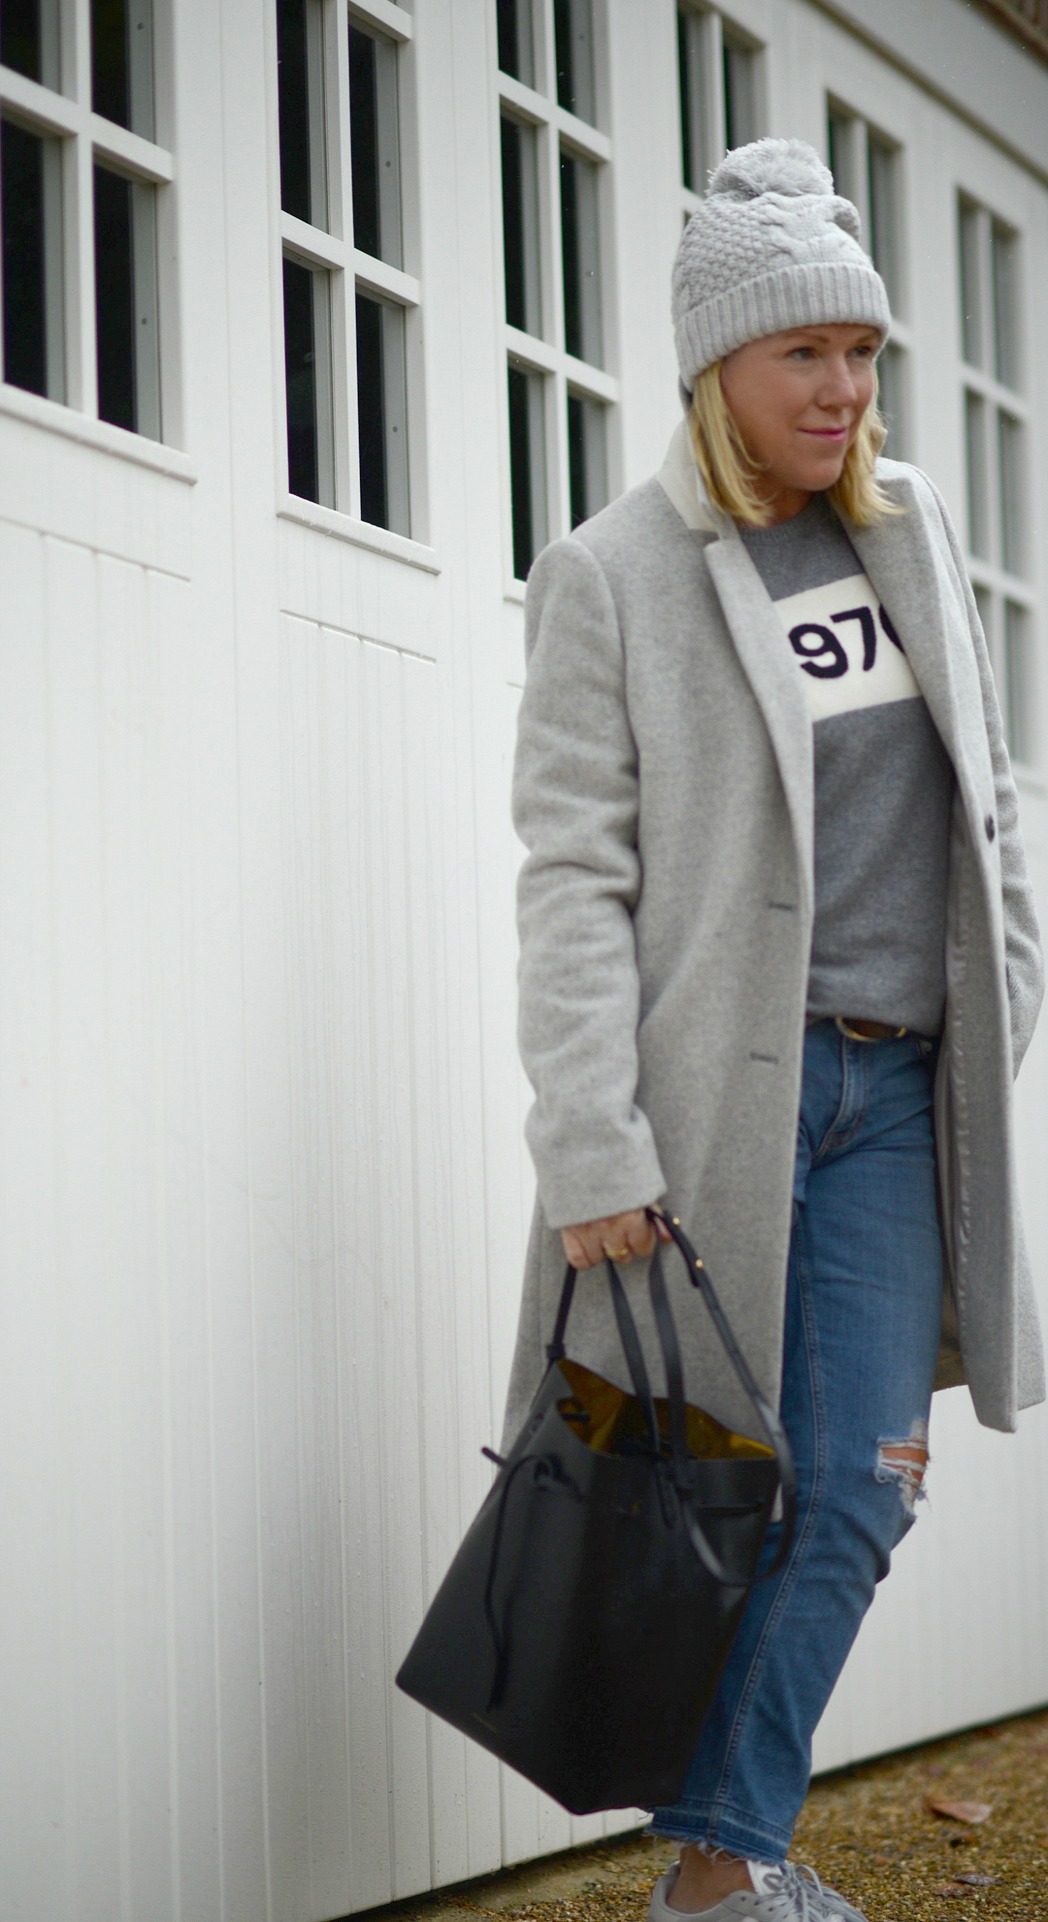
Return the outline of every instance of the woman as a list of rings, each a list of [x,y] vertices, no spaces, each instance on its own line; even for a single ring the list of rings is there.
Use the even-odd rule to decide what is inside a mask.
[[[538,557],[527,588],[528,675],[520,721],[514,816],[528,852],[520,884],[522,1054],[537,1097],[527,1125],[539,1186],[506,1429],[515,1434],[538,1380],[565,1256],[580,1270],[651,1253],[647,1204],[669,1203],[698,1243],[761,1386],[781,1407],[798,1463],[797,1537],[781,1574],[754,1590],[677,1808],[655,1810],[653,1831],[682,1841],[681,1863],[656,1885],[651,1913],[793,1922],[858,1912],[785,1860],[809,1776],[811,1736],[894,1546],[911,1525],[923,1483],[932,1387],[967,1381],[981,1422],[1005,1430],[1044,1390],[1040,1347],[1016,1205],[1010,1090],[1043,994],[1039,943],[991,670],[957,541],[938,492],[918,469],[881,459],[874,362],[891,323],[885,287],[858,243],[858,218],[812,150],[796,141],[761,140],[726,157],[683,237],[673,275],[673,308],[686,420],[660,473]],[[682,1280],[675,1299],[691,1399],[739,1429],[747,1416]],[[597,1279],[577,1303],[572,1353],[625,1386],[605,1289]],[[630,1283],[648,1337],[643,1290]]]

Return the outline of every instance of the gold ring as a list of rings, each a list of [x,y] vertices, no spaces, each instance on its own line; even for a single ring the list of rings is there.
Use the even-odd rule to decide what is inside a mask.
[[[627,1246],[620,1250],[613,1250],[605,1248],[605,1254],[608,1259],[619,1262],[626,1260],[630,1255],[631,1249]]]

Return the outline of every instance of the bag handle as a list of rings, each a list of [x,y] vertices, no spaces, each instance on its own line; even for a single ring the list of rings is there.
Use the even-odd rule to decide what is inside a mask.
[[[782,1511],[780,1540],[774,1560],[759,1580],[767,1580],[782,1567],[791,1546],[795,1528],[797,1494],[795,1469],[791,1447],[779,1417],[763,1395],[737,1341],[705,1266],[678,1222],[661,1211],[649,1207],[644,1211],[653,1224],[662,1222],[685,1262],[691,1284],[699,1290],[718,1336],[743,1390],[754,1409],[769,1444],[775,1455],[779,1474]],[[666,1314],[672,1316],[661,1275],[661,1252],[657,1241],[651,1268],[658,1268]],[[653,1294],[653,1307],[658,1321],[659,1310]]]
[[[650,1207],[644,1210],[652,1224],[662,1223],[684,1259],[693,1286],[698,1287],[722,1345],[777,1459],[782,1507],[781,1534],[775,1558],[760,1580],[768,1579],[782,1567],[792,1542],[796,1513],[796,1479],[792,1453],[781,1422],[762,1394],[740,1348],[704,1266],[677,1221]],[[688,1459],[684,1377],[677,1330],[663,1274],[660,1245],[657,1240],[649,1265],[649,1293],[666,1375],[671,1453],[676,1484],[691,1545],[711,1575],[723,1584],[734,1585],[688,1503]],[[614,1263],[608,1257],[606,1267],[619,1335],[634,1391],[644,1416],[654,1454],[661,1453],[661,1441],[643,1350],[626,1293]],[[545,1352],[551,1365],[564,1358],[566,1330],[574,1298],[577,1270],[567,1265],[552,1336]]]

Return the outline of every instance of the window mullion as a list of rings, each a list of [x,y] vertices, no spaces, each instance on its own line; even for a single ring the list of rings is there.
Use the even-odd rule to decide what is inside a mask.
[[[86,136],[75,142],[69,248],[65,257],[71,264],[69,283],[71,318],[70,390],[73,401],[88,418],[98,419],[97,336],[95,276],[93,150]]]
[[[66,172],[68,229],[65,250],[67,269],[68,358],[67,389],[70,401],[89,418],[98,419],[97,341],[96,336],[93,187],[93,151],[90,136],[92,90],[90,0],[68,0],[63,20],[71,58],[71,81],[73,96],[80,110],[82,131],[72,144],[71,163]]]
[[[548,123],[537,131],[539,231],[542,295],[542,335],[559,349],[564,345],[564,288],[562,251],[560,243],[561,221],[560,196],[560,145],[555,127]]]
[[[334,80],[330,98],[331,162],[329,178],[334,184],[334,212],[345,249],[345,267],[334,291],[333,383],[335,414],[336,503],[355,519],[360,517],[361,499],[359,441],[357,432],[356,307],[353,267],[353,205],[351,141],[349,115],[349,15],[344,0],[331,0],[334,16]]]

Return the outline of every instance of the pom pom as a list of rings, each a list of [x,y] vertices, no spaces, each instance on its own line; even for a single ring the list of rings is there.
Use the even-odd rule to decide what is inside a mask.
[[[740,201],[755,199],[766,192],[787,196],[834,195],[833,176],[810,145],[797,139],[763,138],[729,152],[710,177],[709,195],[721,194]]]

